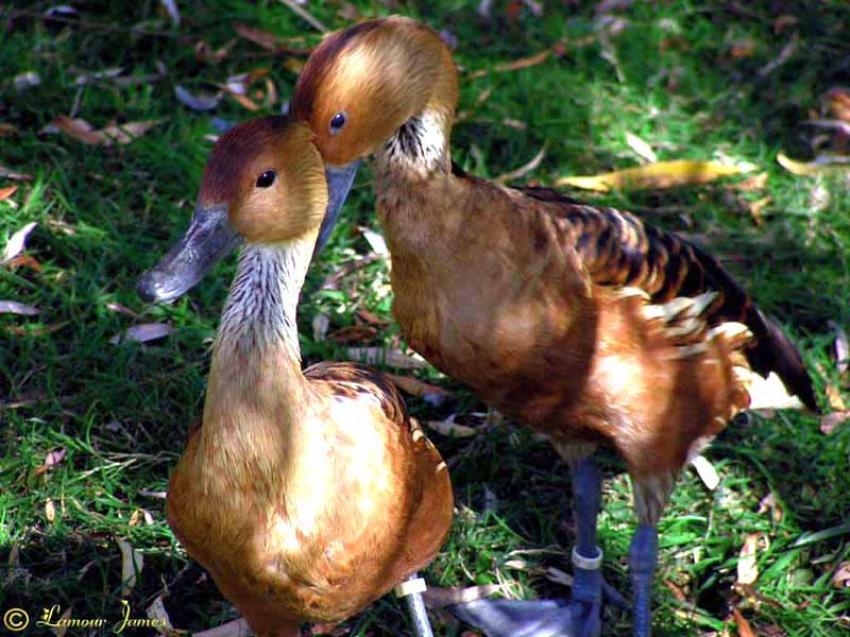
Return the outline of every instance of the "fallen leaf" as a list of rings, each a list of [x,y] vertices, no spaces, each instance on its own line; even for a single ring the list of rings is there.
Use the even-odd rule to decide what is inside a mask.
[[[84,73],[75,77],[74,84],[77,86],[85,86],[104,79],[111,79],[120,75],[124,70],[120,67],[115,67],[101,71]]]
[[[63,461],[67,453],[67,449],[63,447],[49,452],[46,457],[42,465],[36,468],[35,475],[41,475],[49,471],[49,470]]]
[[[32,180],[32,176],[24,173],[19,173],[8,168],[4,166],[0,165],[0,178],[6,178],[19,181],[28,181]]]
[[[126,315],[131,317],[135,319],[139,319],[139,315],[120,303],[114,302],[110,302],[106,304],[107,309],[117,313]]]
[[[316,314],[312,320],[313,340],[318,343],[325,340],[330,323],[329,317],[323,314]]]
[[[373,252],[380,256],[385,257],[389,256],[390,253],[384,238],[380,233],[368,228],[361,228],[362,235],[366,240]]]
[[[763,222],[763,217],[762,210],[773,202],[773,197],[769,195],[754,201],[747,201],[746,206],[754,223],[760,226]]]
[[[545,156],[545,149],[546,145],[544,144],[535,156],[528,162],[518,168],[498,176],[494,180],[500,183],[506,183],[513,180],[521,178],[536,169],[540,164]]]
[[[687,597],[683,589],[679,586],[673,582],[665,579],[663,582],[666,587],[671,591],[674,596],[679,602],[684,603],[687,601]]]
[[[745,40],[740,40],[732,44],[729,50],[729,54],[731,58],[736,60],[751,57],[755,51],[755,44],[753,40],[749,39],[743,39]]]
[[[832,578],[832,585],[838,588],[845,588],[850,587],[850,560],[840,563]]]
[[[408,355],[397,349],[377,347],[352,347],[347,349],[347,355],[350,359],[371,365],[383,364],[389,367],[393,367],[403,369],[423,369],[429,366],[421,357]]]
[[[145,343],[163,338],[173,333],[174,328],[167,324],[161,323],[147,323],[135,325],[129,328],[122,334],[113,336],[109,341],[110,344],[117,345],[123,342],[130,341]]]
[[[161,630],[161,632],[168,636],[173,630],[173,626],[167,611],[165,607],[162,595],[158,595],[146,610],[147,617],[157,621],[157,628]]]
[[[776,58],[760,69],[757,73],[758,77],[762,79],[787,62],[797,51],[799,47],[799,39],[796,35],[785,45]]]
[[[321,22],[305,9],[299,5],[298,0],[280,0],[282,3],[312,26],[322,33],[326,33],[330,30]]]
[[[237,93],[232,92],[228,92],[228,95],[243,107],[252,112],[257,112],[261,107],[248,97],[244,95]]]
[[[472,437],[478,434],[478,430],[472,427],[459,424],[454,422],[455,415],[453,414],[448,419],[440,421],[431,420],[425,422],[428,427],[447,437],[462,438]]]
[[[577,176],[563,177],[556,180],[555,185],[560,187],[566,185],[584,189],[607,192],[613,189],[662,189],[706,183],[721,178],[750,172],[754,167],[748,164],[731,165],[714,161],[673,160],[658,162],[640,167],[620,170],[593,176]]]
[[[461,588],[444,588],[433,586],[429,586],[427,590],[421,594],[428,607],[435,609],[450,605],[461,603],[466,603],[487,597],[488,596],[497,593],[501,590],[501,586],[493,584]]]
[[[836,118],[845,122],[850,122],[850,89],[842,87],[835,87],[827,91],[824,97],[827,102],[828,108]]]
[[[838,388],[831,383],[828,383],[825,389],[825,392],[830,409],[834,411],[847,411],[847,408]]]
[[[10,300],[0,300],[0,314],[5,313],[27,316],[34,316],[39,314],[40,310],[33,306]]]
[[[62,132],[83,143],[90,145],[110,146],[114,142],[121,144],[128,144],[145,133],[154,126],[158,124],[163,120],[151,120],[112,125],[96,131],[89,123],[82,119],[76,119],[65,116],[58,116],[52,121],[52,125]]]
[[[15,185],[4,187],[5,188],[0,188],[0,201],[7,199],[15,193],[18,187]]]
[[[431,406],[438,407],[447,399],[452,395],[449,391],[441,387],[424,382],[414,377],[385,373],[384,375],[403,391],[413,396],[420,397]]]
[[[42,83],[38,73],[30,71],[18,74],[14,77],[13,82],[16,91],[21,91],[38,86]]]
[[[48,497],[45,502],[44,511],[45,509],[45,516],[49,523],[54,523],[56,515],[55,505],[52,499]]]
[[[180,13],[175,0],[160,0],[160,3],[166,11],[170,18],[174,27],[179,27],[181,22]]]
[[[834,352],[836,361],[837,369],[840,375],[845,375],[848,370],[848,365],[850,365],[850,342],[846,330],[840,325],[833,321],[829,321],[828,325],[835,334],[834,347]]]
[[[796,25],[799,23],[799,19],[792,15],[784,14],[775,18],[773,22],[773,27],[774,33],[778,34],[783,32],[788,28]]]
[[[777,162],[790,173],[800,176],[814,176],[828,174],[840,174],[850,171],[850,159],[843,157],[820,156],[811,162],[800,162],[789,158],[783,153],[777,154]]]
[[[245,619],[239,618],[213,628],[198,632],[193,632],[193,637],[246,637],[253,634]]]
[[[712,463],[701,454],[692,459],[691,463],[694,468],[706,487],[711,491],[715,490],[720,483],[720,478],[718,473]]]
[[[3,252],[2,257],[0,257],[0,263],[6,263],[19,254],[25,249],[27,239],[29,235],[36,226],[37,222],[30,222],[18,230],[10,237],[5,246]]]
[[[20,267],[27,267],[37,272],[43,272],[43,266],[32,256],[23,254],[19,254],[8,261],[6,264],[10,269],[16,269]]]
[[[237,41],[235,38],[228,43],[218,49],[214,49],[209,43],[204,40],[198,41],[195,45],[195,58],[199,61],[214,65],[218,64],[229,56],[230,50]]]
[[[342,279],[356,271],[381,258],[379,255],[373,253],[357,257],[337,267],[335,272],[327,277],[322,283],[320,289],[337,289]]]
[[[174,90],[175,95],[180,102],[195,111],[201,112],[215,109],[220,102],[223,96],[221,92],[214,94],[193,94],[181,85],[177,85]]]
[[[73,606],[68,605],[68,607],[55,622],[55,623],[51,630],[55,637],[64,637],[66,634],[71,624],[68,620],[72,617]]]
[[[136,583],[137,577],[142,571],[144,562],[143,556],[139,551],[135,550],[127,540],[120,538],[116,538],[122,557],[122,596],[126,597],[130,594]]]
[[[553,52],[550,47],[536,54],[528,57],[518,59],[510,62],[497,64],[490,69],[480,69],[469,73],[469,78],[476,78],[485,76],[491,72],[509,72],[523,69],[538,65],[545,61]]]
[[[756,634],[748,622],[737,608],[732,608],[733,615],[738,632],[738,637],[756,637]]]
[[[327,339],[339,344],[363,342],[372,340],[377,336],[378,330],[372,326],[359,324],[361,325],[351,325],[342,327],[327,335]]]
[[[755,533],[746,535],[744,544],[740,552],[737,567],[737,583],[743,585],[749,585],[754,584],[758,577],[757,556],[761,534]]]
[[[569,575],[563,571],[554,567],[547,567],[544,573],[545,578],[550,581],[567,587],[571,587],[574,581],[572,576]]]
[[[18,133],[18,129],[12,124],[8,123],[0,123],[0,138],[9,137]]]
[[[823,434],[832,434],[838,427],[842,425],[850,419],[850,411],[840,411],[831,413],[821,416],[820,421],[820,429]]]
[[[784,514],[782,508],[776,499],[774,492],[772,491],[762,498],[759,503],[759,508],[757,512],[760,515],[770,511],[772,520],[778,524],[782,519]]]
[[[656,154],[650,145],[646,141],[634,134],[627,132],[626,135],[626,141],[629,147],[641,158],[650,163],[657,163],[658,159]]]
[[[762,190],[766,187],[768,178],[768,172],[762,172],[751,176],[733,185],[734,188],[741,191],[748,192],[758,190]]]
[[[25,326],[7,326],[6,331],[16,336],[26,336],[35,337],[53,333],[58,331],[67,325],[68,325],[69,321],[57,323],[37,327]]]
[[[310,54],[311,50],[309,47],[293,47],[289,44],[293,40],[287,40],[279,37],[273,33],[254,27],[243,24],[237,23],[234,27],[235,32],[241,37],[250,41],[259,46],[276,54],[285,53],[305,56]]]

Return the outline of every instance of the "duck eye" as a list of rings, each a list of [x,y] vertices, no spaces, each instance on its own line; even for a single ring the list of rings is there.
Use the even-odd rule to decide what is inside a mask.
[[[343,112],[339,112],[333,116],[330,122],[330,133],[335,134],[339,132],[347,122],[347,115]]]
[[[262,173],[258,178],[255,185],[259,188],[268,188],[275,182],[276,174],[273,170],[269,170]]]

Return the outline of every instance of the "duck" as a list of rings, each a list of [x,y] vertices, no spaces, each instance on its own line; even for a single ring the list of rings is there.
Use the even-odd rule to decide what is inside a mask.
[[[350,617],[395,587],[408,600],[416,636],[432,636],[422,599],[424,582],[416,573],[432,561],[449,533],[453,515],[453,494],[446,464],[414,419],[410,418],[399,392],[386,377],[365,366],[346,362],[319,362],[302,371],[296,312],[299,295],[328,203],[327,179],[309,127],[284,116],[260,118],[235,126],[218,140],[206,164],[194,213],[187,232],[162,259],[139,279],[138,290],[146,301],[171,302],[190,290],[219,259],[241,244],[237,270],[226,300],[214,345],[200,426],[194,428],[168,483],[166,519],[189,555],[206,569],[222,593],[260,637],[296,637],[303,622],[335,623]]]
[[[298,79],[291,103],[292,116],[309,124],[333,189],[348,179],[361,160],[372,157],[377,217],[390,250],[394,317],[409,345],[438,369],[470,387],[486,403],[548,437],[570,470],[576,538],[571,554],[574,582],[569,600],[479,600],[455,609],[455,613],[492,636],[600,635],[602,604],[626,602],[602,577],[603,553],[596,542],[601,476],[592,456],[599,446],[611,448],[623,459],[631,480],[637,525],[628,551],[633,635],[647,637],[651,634],[651,592],[657,560],[658,523],[680,472],[741,410],[774,407],[818,407],[812,381],[794,344],[711,254],[686,238],[651,225],[628,211],[582,203],[553,190],[539,187],[509,187],[464,173],[451,162],[450,139],[459,93],[458,73],[450,52],[434,30],[411,19],[395,16],[363,22],[327,36],[310,56]],[[323,232],[329,234],[340,209],[334,208]],[[344,201],[347,192],[338,191],[333,200]]]

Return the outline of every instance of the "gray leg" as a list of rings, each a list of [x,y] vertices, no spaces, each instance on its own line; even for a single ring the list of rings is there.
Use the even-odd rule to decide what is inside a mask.
[[[417,573],[412,573],[399,588],[398,594],[405,597],[405,599],[413,626],[414,635],[417,637],[434,637],[430,624],[422,595],[425,588],[424,582]]]

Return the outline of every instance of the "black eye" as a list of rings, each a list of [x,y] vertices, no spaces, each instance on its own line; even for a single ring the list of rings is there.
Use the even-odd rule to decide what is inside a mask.
[[[333,116],[330,122],[330,129],[331,133],[338,133],[347,122],[347,115],[343,112],[339,112]]]
[[[274,182],[277,174],[273,171],[269,170],[261,174],[258,178],[255,185],[259,188],[267,188],[271,186]]]

